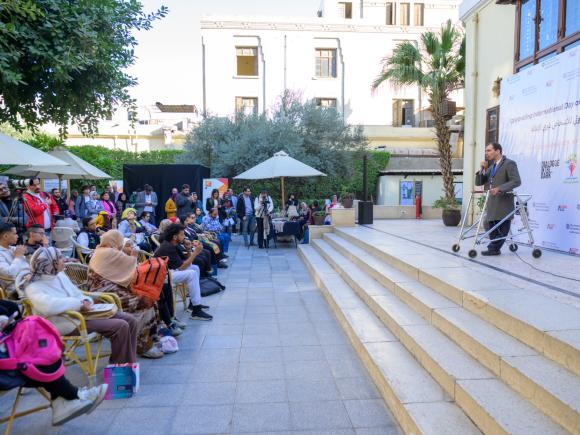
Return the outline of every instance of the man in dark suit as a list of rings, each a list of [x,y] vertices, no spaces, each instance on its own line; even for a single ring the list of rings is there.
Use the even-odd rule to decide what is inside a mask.
[[[481,162],[481,169],[476,173],[475,184],[479,186],[484,184],[485,190],[489,190],[485,219],[487,219],[490,229],[496,225],[514,210],[514,196],[511,192],[516,188],[521,185],[521,181],[517,165],[514,161],[503,156],[501,144],[497,143],[491,143],[486,146],[485,153],[486,161]],[[500,250],[505,241],[505,237],[509,234],[512,219],[507,219],[500,226],[490,233],[490,237],[491,241],[488,245],[488,250],[482,252],[482,255],[488,256],[493,255],[500,255]]]

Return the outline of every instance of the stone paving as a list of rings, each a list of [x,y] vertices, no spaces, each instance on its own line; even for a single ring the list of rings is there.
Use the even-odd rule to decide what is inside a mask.
[[[225,292],[204,299],[215,319],[207,323],[188,321],[186,332],[179,338],[180,352],[155,361],[141,360],[141,391],[129,400],[106,401],[91,415],[81,417],[59,428],[50,427],[50,410],[17,420],[12,434],[197,434],[246,433],[362,435],[401,433],[353,349],[293,248],[283,246],[267,251],[243,248],[235,237],[230,250],[230,269],[220,271],[220,280],[228,287]],[[4,416],[11,403],[11,395],[0,398],[0,410]],[[82,383],[82,377],[75,368],[70,368],[66,374],[71,380]],[[23,402],[25,406],[39,402],[36,393],[29,392]]]

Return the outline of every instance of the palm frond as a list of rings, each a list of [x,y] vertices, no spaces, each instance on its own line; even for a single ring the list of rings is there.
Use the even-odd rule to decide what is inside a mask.
[[[397,45],[390,57],[386,57],[381,60],[382,68],[379,74],[372,83],[371,87],[374,91],[384,82],[388,80],[397,86],[420,84],[422,79],[421,62],[421,55],[417,47],[408,40]]]

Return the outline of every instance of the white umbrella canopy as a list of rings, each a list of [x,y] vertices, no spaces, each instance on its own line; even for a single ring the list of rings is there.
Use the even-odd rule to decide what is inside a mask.
[[[281,198],[282,196],[281,206],[284,207],[284,200],[285,196],[284,181],[284,177],[304,177],[325,176],[327,175],[291,157],[285,151],[279,151],[272,157],[244,172],[234,177],[234,179],[249,179],[253,180],[262,179],[276,178],[280,177],[281,181]]]
[[[69,164],[54,156],[50,155],[31,146],[2,133],[0,133],[0,165],[24,165],[28,166],[47,165],[64,168]]]
[[[43,165],[15,166],[3,173],[28,177],[49,178],[70,179],[84,179],[88,180],[105,179],[113,178],[99,169],[63,148],[57,148],[47,153],[52,157],[64,161],[69,166]]]
[[[263,179],[283,177],[301,177],[324,176],[327,175],[291,157],[285,151],[278,151],[274,156],[233,178],[238,179]]]

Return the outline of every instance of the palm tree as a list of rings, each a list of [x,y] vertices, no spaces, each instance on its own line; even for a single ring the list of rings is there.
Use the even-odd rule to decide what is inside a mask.
[[[450,138],[450,130],[447,125],[447,121],[442,112],[443,103],[447,100],[451,92],[463,88],[464,84],[465,62],[465,39],[463,33],[452,25],[450,19],[442,27],[439,34],[430,31],[422,34],[419,48],[412,41],[406,41],[397,45],[391,56],[382,59],[382,70],[372,84],[372,89],[376,90],[383,82],[389,81],[396,86],[417,85],[421,87],[427,95],[430,103],[430,111],[432,115],[436,132],[436,139],[440,156],[440,164],[443,181],[445,197],[445,203],[449,206],[455,206]]]

